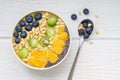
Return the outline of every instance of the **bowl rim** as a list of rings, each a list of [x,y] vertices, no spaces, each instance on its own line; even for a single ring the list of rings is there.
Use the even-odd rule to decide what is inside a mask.
[[[70,52],[71,44],[71,33],[69,31],[70,31],[65,22],[64,22],[68,30],[69,35],[69,46],[67,52],[63,58],[57,63],[49,67],[41,68],[31,66],[23,62],[17,55],[14,49],[12,40],[13,36],[13,34],[15,27],[14,28],[12,32],[11,39],[11,45],[13,52],[13,53],[20,62],[21,63],[27,67],[31,69],[38,70],[48,70],[53,68],[57,66],[63,62],[66,58],[67,57],[69,52]],[[15,26],[17,25],[20,20],[29,14],[31,14],[35,12],[39,12],[42,11],[45,12],[43,11],[48,12],[54,14],[58,17],[62,19],[62,20],[64,20],[55,13],[50,11],[41,10],[39,11],[33,11],[29,13],[20,19]]]

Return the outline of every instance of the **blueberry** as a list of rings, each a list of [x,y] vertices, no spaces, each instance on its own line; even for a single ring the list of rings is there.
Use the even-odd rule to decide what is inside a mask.
[[[86,7],[83,11],[83,12],[85,15],[89,14],[89,11]]]
[[[29,16],[26,16],[26,20],[29,24],[30,23],[33,21],[33,17],[31,15],[27,15]]]
[[[22,20],[19,22],[20,26],[25,26],[26,24],[27,23],[23,20]]]
[[[17,44],[20,43],[21,39],[20,41],[20,38],[16,38],[15,41]]]
[[[87,22],[83,22],[83,27],[87,28],[88,27],[88,23]]]
[[[17,25],[16,30],[17,32],[21,32],[22,31],[22,27],[18,26]]]
[[[87,29],[86,27],[86,31],[88,34],[92,34],[91,33],[93,29],[92,27],[88,27]]]
[[[32,25],[31,24],[27,24],[25,27],[25,30],[30,31],[32,30]]]
[[[39,25],[38,21],[34,21],[32,24],[33,28],[34,27],[40,26]]]
[[[36,13],[34,16],[34,17],[36,20],[40,20],[42,18],[42,14],[40,13]]]
[[[19,35],[19,33],[18,32],[14,32],[13,36],[17,38]]]
[[[79,29],[81,30],[78,30],[80,36],[84,34],[85,33],[83,29]]]
[[[72,20],[76,20],[77,19],[77,15],[76,14],[72,14],[71,17]]]
[[[24,30],[23,33],[22,31],[20,35],[21,37],[22,38],[26,38],[27,34]]]
[[[89,38],[89,35],[90,34],[86,33],[82,36],[84,36],[84,40],[85,39]]]

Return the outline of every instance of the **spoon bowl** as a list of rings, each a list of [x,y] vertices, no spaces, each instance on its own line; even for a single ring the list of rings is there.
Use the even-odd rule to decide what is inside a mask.
[[[81,22],[79,25],[78,30],[78,34],[81,38],[88,39],[90,36],[93,30],[94,26],[93,22],[89,19],[85,19],[82,21]],[[83,37],[82,38],[82,36],[83,36]]]

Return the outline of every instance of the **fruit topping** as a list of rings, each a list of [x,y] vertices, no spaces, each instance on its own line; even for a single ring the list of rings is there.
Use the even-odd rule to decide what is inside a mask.
[[[25,30],[30,31],[32,30],[32,25],[31,24],[27,24],[25,27]]]
[[[88,23],[86,22],[81,23],[83,24],[83,27],[87,28],[88,27]]]
[[[58,59],[58,57],[55,53],[54,54],[51,50],[48,55],[49,56],[49,60],[51,63],[55,63]]]
[[[67,40],[68,38],[68,34],[66,32],[62,32],[64,33],[59,34],[58,38],[62,40]]]
[[[85,39],[89,38],[89,35],[90,34],[86,33],[82,36],[84,36],[84,40]]]
[[[91,33],[93,29],[92,27],[88,27],[87,29],[86,27],[86,31],[88,34],[92,34]]]
[[[33,21],[33,17],[31,15],[27,15],[29,16],[26,16],[26,20],[29,24],[30,23]]]
[[[50,43],[50,42],[46,37],[42,37],[40,40],[40,45],[43,47],[47,47]]]
[[[22,31],[22,27],[18,26],[17,25],[16,30],[17,32],[21,32]]]
[[[23,30],[20,34],[21,38],[26,38],[27,37],[27,33],[24,31]]]
[[[34,21],[32,24],[33,27],[38,27],[39,26],[39,22],[38,21]]]
[[[76,14],[72,14],[71,17],[72,20],[76,20],[77,19],[77,15]]]
[[[36,20],[40,20],[42,18],[42,14],[40,13],[36,13],[34,16],[34,17]]]
[[[38,43],[38,40],[36,38],[33,38],[29,39],[28,43],[29,41],[29,46],[33,48],[36,48]]]
[[[53,40],[52,47],[56,47],[63,48],[65,46],[65,42],[62,40],[55,38]]]
[[[19,35],[19,33],[18,32],[14,32],[13,36],[16,37],[20,36]]]
[[[15,38],[15,43],[19,44],[21,40],[19,39],[21,38]]]
[[[21,28],[22,27],[26,25],[26,22],[24,20],[20,20],[19,25],[20,23]]]
[[[47,62],[47,60],[48,56],[47,51],[42,51],[44,50],[40,51],[34,50],[31,52],[31,54],[28,60],[28,64],[32,66],[37,67],[44,68],[46,66]]]
[[[55,29],[53,28],[48,28],[46,32],[46,36],[49,37],[56,35],[55,34]]]
[[[53,16],[51,17],[47,20],[47,24],[51,27],[54,27],[58,21],[57,17]]]
[[[53,47],[49,49],[51,50],[57,54],[61,54],[62,50],[62,48],[60,47]]]
[[[83,29],[79,29],[81,30],[78,30],[78,32],[80,36],[84,34],[85,33]]]
[[[21,48],[18,54],[21,58],[26,58],[29,54],[29,52],[27,48],[23,47],[24,48]]]
[[[65,26],[63,25],[61,25],[58,30],[57,33],[60,34],[65,31]]]

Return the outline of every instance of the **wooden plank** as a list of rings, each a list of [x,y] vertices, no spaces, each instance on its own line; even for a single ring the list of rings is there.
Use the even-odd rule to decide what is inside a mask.
[[[80,52],[79,58],[77,64],[74,75],[73,80],[119,80],[120,78],[120,67],[119,69],[120,65],[120,49],[119,44],[120,46],[120,40],[105,40],[107,41],[103,40],[94,40],[92,45],[89,45],[89,42],[84,43]]]
[[[72,37],[74,38],[78,38],[77,29],[78,26],[80,21],[86,18],[90,18],[94,22],[95,26],[94,32],[91,38],[91,39],[108,38],[120,38],[119,33],[120,35],[120,29],[119,25],[120,25],[119,21],[120,17],[119,4],[119,0],[113,2],[113,0],[101,0],[97,1],[93,0],[80,0],[72,1],[74,0],[64,1],[59,0],[53,1],[47,1],[43,0],[39,1],[27,1],[23,0],[19,1],[13,0],[12,1],[6,0],[8,1],[1,0],[0,3],[0,37],[5,37],[3,36],[10,37],[12,34],[13,28],[14,28],[16,24],[22,17],[30,12],[38,10],[46,10],[51,11],[57,14],[64,20],[68,27]],[[90,9],[90,14],[87,16],[81,13],[81,16],[78,15],[79,10],[80,11],[82,12],[82,10],[86,7]],[[78,18],[76,21],[72,21],[70,18],[70,16],[72,13],[76,13],[78,16]],[[100,35],[96,35],[96,31],[97,31],[101,34]],[[100,18],[95,18],[95,15],[98,15],[99,17]],[[110,11],[113,10],[115,11]],[[65,3],[67,4],[64,4]]]

